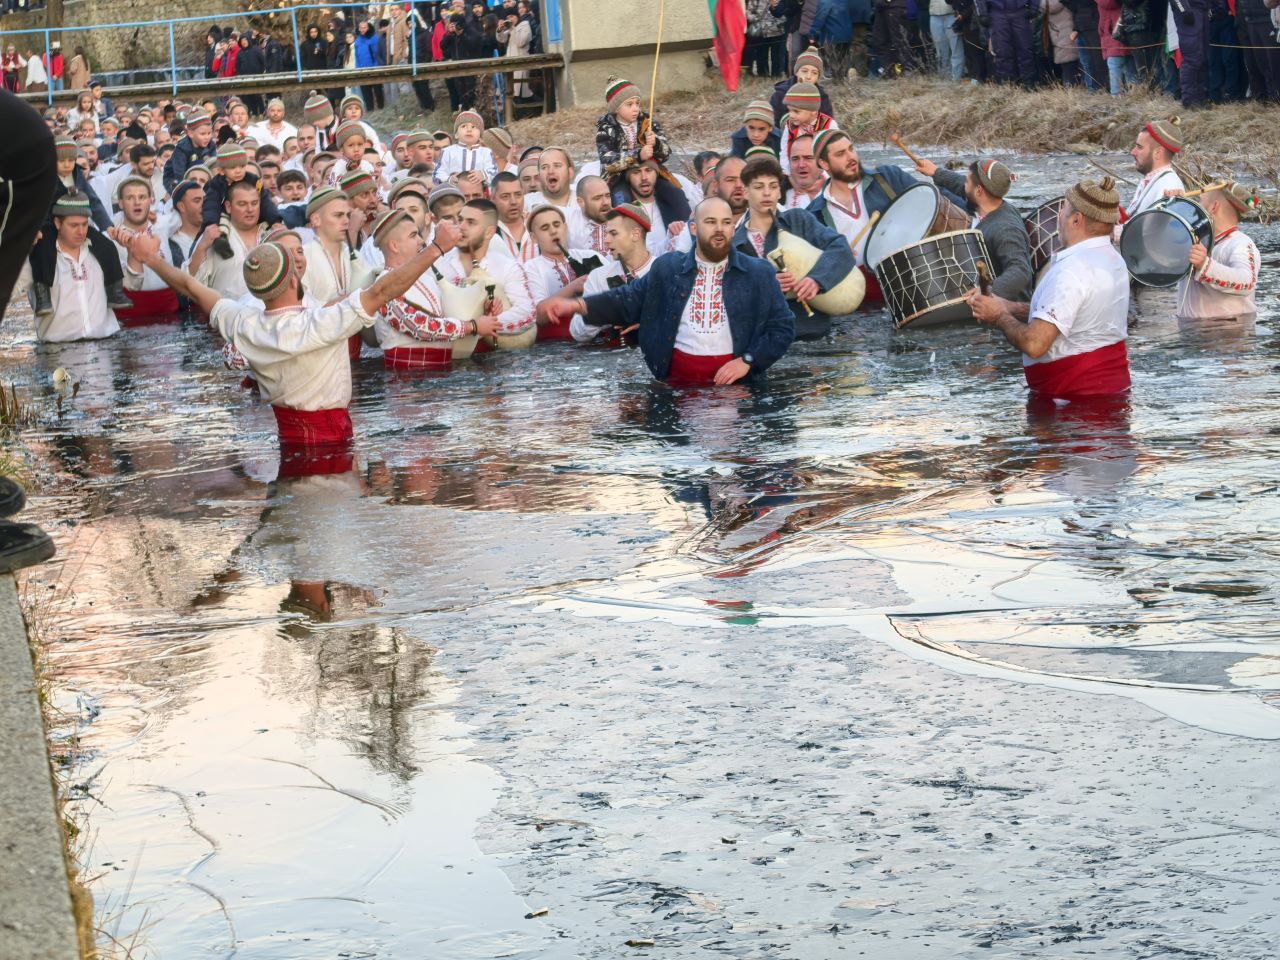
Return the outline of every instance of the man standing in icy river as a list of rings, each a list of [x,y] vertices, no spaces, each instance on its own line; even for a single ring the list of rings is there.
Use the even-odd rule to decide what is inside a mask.
[[[701,202],[694,213],[695,248],[687,253],[669,253],[659,258],[646,275],[622,287],[586,298],[554,298],[547,301],[547,311],[555,323],[568,323],[576,312],[594,326],[639,327],[639,342],[646,362],[655,377],[675,385],[724,385],[759,376],[785,354],[794,337],[794,317],[780,289],[773,268],[764,260],[748,257],[731,248],[736,219],[728,203],[715,196]]]
[[[1068,188],[1059,212],[1059,232],[1065,248],[1053,256],[1048,273],[1037,287],[1029,305],[982,294],[975,289],[966,297],[979,323],[996,327],[1023,355],[1024,374],[1031,391],[1042,398],[1072,400],[1124,395],[1131,387],[1126,345],[1130,279],[1123,260],[1111,242],[1110,234],[1120,215],[1119,195],[1110,176],[1099,182],[1085,181]]]

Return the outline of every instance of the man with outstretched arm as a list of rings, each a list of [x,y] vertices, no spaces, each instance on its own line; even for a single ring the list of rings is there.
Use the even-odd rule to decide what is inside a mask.
[[[265,304],[265,308],[228,298],[167,263],[159,254],[159,239],[142,235],[123,238],[130,253],[128,270],[138,272],[143,264],[209,314],[210,324],[243,355],[259,383],[262,398],[273,406],[283,452],[300,451],[305,457],[317,450],[346,449],[353,436],[348,410],[352,388],[347,338],[374,324],[377,312],[410,289],[416,279],[458,241],[457,227],[441,223],[432,242],[401,266],[389,271],[368,286],[341,297],[322,307],[305,307],[299,265],[286,246],[270,242],[258,245],[245,258],[243,270],[246,287]]]
[[[673,385],[727,384],[759,376],[785,354],[795,335],[794,317],[780,289],[773,268],[763,260],[745,256],[731,247],[736,218],[728,203],[716,197],[702,201],[694,212],[694,249],[687,253],[670,253],[659,258],[646,275],[622,287],[585,298],[556,297],[548,301],[547,312],[554,323],[567,323],[578,313],[592,326],[613,326],[623,329],[639,326],[639,343],[652,375]]]

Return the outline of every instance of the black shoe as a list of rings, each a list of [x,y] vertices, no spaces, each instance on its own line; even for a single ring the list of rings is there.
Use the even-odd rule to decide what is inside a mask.
[[[50,287],[41,283],[33,283],[32,288],[35,316],[40,318],[51,316],[53,312]]]
[[[54,557],[55,550],[54,545],[46,533],[33,523],[0,522],[0,573],[7,573],[35,565]]]
[[[225,236],[220,235],[211,245],[211,250],[222,259],[227,260],[232,258],[234,254],[230,244],[229,239]]]
[[[9,477],[0,477],[0,517],[10,517],[22,511],[26,505],[24,489]]]
[[[108,305],[111,309],[120,309],[125,310],[130,309],[133,305],[125,293],[122,281],[116,281],[106,285],[106,294]]]

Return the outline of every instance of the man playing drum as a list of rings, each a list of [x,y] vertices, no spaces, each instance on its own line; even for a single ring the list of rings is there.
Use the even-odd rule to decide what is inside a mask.
[[[1177,117],[1166,120],[1158,120],[1147,123],[1137,135],[1134,147],[1130,151],[1136,169],[1143,176],[1128,207],[1123,212],[1121,224],[1147,209],[1170,193],[1182,192],[1185,188],[1172,164],[1173,158],[1182,150],[1183,142]]]
[[[1110,241],[1110,233],[1120,214],[1119,195],[1110,176],[1099,182],[1084,181],[1068,188],[1058,219],[1065,249],[1055,254],[1045,277],[1037,287],[1030,303],[1016,303],[973,290],[966,296],[977,322],[998,328],[1011,344],[1022,351],[1025,378],[1033,393],[1044,398],[1073,400],[1124,395],[1131,387],[1126,346],[1130,280],[1123,260]]]
[[[1241,218],[1255,211],[1260,201],[1256,191],[1229,181],[1222,188],[1203,195],[1199,201],[1211,218],[1214,235],[1212,254],[1199,242],[1192,245],[1190,258],[1191,270],[1178,284],[1178,316],[1186,318],[1229,318],[1256,313],[1255,295],[1260,261],[1258,249],[1252,240],[1238,229]]]
[[[940,188],[965,195],[967,209],[975,215],[974,228],[981,232],[992,261],[993,278],[992,294],[1021,303],[1030,299],[1034,276],[1029,235],[1024,219],[1016,209],[1004,200],[1014,176],[1001,161],[993,159],[980,159],[971,163],[965,175],[945,169],[926,159],[917,161],[917,169]]]
[[[830,178],[821,192],[809,206],[809,212],[856,244],[854,251],[858,263],[862,265],[871,215],[877,213],[882,214],[899,194],[918,182],[902,169],[890,164],[868,170],[863,168],[857,151],[848,134],[838,130],[824,130],[814,138],[814,154],[819,166]],[[961,204],[960,199],[944,189],[943,194],[954,203]]]
[[[733,236],[733,247],[747,256],[764,257],[778,247],[781,232],[791,233],[823,252],[804,278],[796,277],[784,270],[777,275],[783,293],[794,298],[798,339],[815,339],[825,335],[831,325],[827,315],[816,315],[802,306],[822,292],[831,290],[856,267],[849,243],[837,232],[826,226],[806,210],[795,209],[779,210],[784,176],[780,164],[771,157],[753,157],[742,170],[742,179],[747,191],[748,212],[738,224]]]

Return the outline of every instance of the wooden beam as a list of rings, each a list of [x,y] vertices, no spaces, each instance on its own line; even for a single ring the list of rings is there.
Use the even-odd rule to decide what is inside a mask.
[[[299,83],[296,73],[262,74],[242,77],[203,79],[178,82],[178,97],[186,99],[193,94],[250,94],[302,89],[317,89],[419,80],[443,79],[524,70],[561,69],[565,64],[563,56],[557,53],[536,56],[491,58],[418,64],[416,76],[411,63],[359,69],[307,71]],[[173,85],[170,81],[126,86],[104,87],[104,97],[130,102],[173,97]],[[66,90],[53,92],[53,102],[74,102],[78,90]],[[35,105],[48,102],[47,92],[17,94]]]

